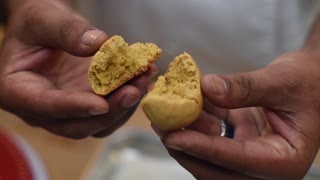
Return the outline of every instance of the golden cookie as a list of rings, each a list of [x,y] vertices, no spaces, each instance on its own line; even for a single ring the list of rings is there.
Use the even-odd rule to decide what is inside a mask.
[[[164,76],[160,76],[156,82],[153,88],[143,99],[141,103],[143,110],[152,123],[161,129],[167,131],[175,130],[183,128],[189,125],[197,119],[202,111],[203,103],[203,98],[200,85],[201,74],[198,67],[192,57],[188,54],[184,53],[173,60],[169,65],[168,70]]]
[[[162,52],[161,49],[154,44],[150,43],[135,43],[129,46],[124,40],[121,36],[114,36],[109,39],[102,45],[100,49],[94,56],[90,64],[88,72],[90,86],[96,94],[102,95],[106,95],[122,85],[129,80],[143,72],[147,71],[149,65],[157,60],[160,56]]]

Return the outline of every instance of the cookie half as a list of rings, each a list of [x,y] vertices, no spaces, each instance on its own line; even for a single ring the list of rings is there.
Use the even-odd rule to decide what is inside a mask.
[[[153,88],[143,99],[141,103],[143,110],[152,123],[164,131],[170,131],[183,128],[194,122],[199,116],[202,110],[203,104],[203,98],[200,85],[201,74],[199,69],[192,57],[189,54],[185,53],[178,56],[170,63],[167,71],[164,76],[159,76]]]
[[[147,71],[149,65],[157,60],[161,56],[162,50],[156,45],[152,43],[135,43],[129,46],[122,37],[116,35],[107,40],[101,47],[100,49],[94,56],[90,63],[88,71],[89,83],[94,92],[97,94],[105,96],[125,83],[134,77],[142,73],[143,72]]]

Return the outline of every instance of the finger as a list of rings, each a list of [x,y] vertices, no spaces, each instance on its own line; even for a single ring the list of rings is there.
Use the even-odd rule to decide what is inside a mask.
[[[228,115],[228,110],[223,108],[218,107],[216,106],[212,103],[206,98],[204,98],[204,105],[203,107],[206,112],[215,116],[220,119],[226,119]]]
[[[163,141],[168,133],[169,132],[163,131],[156,126],[152,124],[151,123],[151,127],[154,131],[159,137],[161,140],[162,141]]]
[[[131,86],[124,86],[117,90],[112,95],[107,98],[110,107],[109,112],[101,115],[84,118],[77,118],[66,120],[60,121],[56,121],[50,124],[46,124],[45,128],[57,134],[76,139],[82,139],[102,131],[116,124],[121,125],[127,120],[129,115],[132,115],[132,111],[136,108],[137,102],[141,99],[141,95],[139,90]],[[131,113],[126,117],[125,117],[129,111]],[[110,129],[110,133],[113,131]]]
[[[146,88],[148,93],[149,92],[154,88],[155,83],[153,83],[149,84]]]
[[[99,138],[103,138],[110,135],[119,128],[126,123],[129,119],[134,113],[137,107],[138,107],[138,103],[134,108],[130,109],[123,117],[116,121],[112,124],[103,130],[92,135],[94,137]]]
[[[259,117],[254,117],[251,110],[247,108],[241,108],[243,109],[239,109],[231,110],[228,116],[225,120],[226,121],[231,124],[235,128],[234,135],[234,139],[241,140],[245,140],[256,137],[261,136],[263,131],[264,133],[263,127],[260,126],[261,122],[259,121],[263,121],[266,119],[255,119]]]
[[[220,120],[213,116],[205,112],[202,112],[199,117],[194,123],[184,129],[188,129],[192,130],[197,131],[210,136],[215,135],[220,135],[221,133],[221,125]],[[152,124],[151,125],[152,128],[160,138],[163,141],[168,133],[168,132],[160,130],[159,128]]]
[[[230,180],[234,179],[239,180],[243,179],[244,180],[257,179],[246,175],[233,171],[210,164],[209,162],[203,161],[180,151],[172,150],[174,149],[167,148],[168,151],[170,155],[171,156],[182,166],[194,176],[195,178],[203,180],[220,179],[226,179]]]
[[[145,73],[144,73],[147,78],[149,79],[153,79],[158,73],[158,66],[157,68],[156,64],[152,63],[154,64],[150,64],[148,68],[148,71]]]
[[[299,80],[291,78],[290,73],[283,70],[283,67],[277,67],[275,64],[274,66],[256,71],[231,75],[224,75],[220,76],[214,75],[205,75],[202,79],[202,89],[206,98],[213,103],[218,106],[226,108],[238,108],[252,106],[260,106],[276,108],[282,107],[285,101],[287,103],[297,99],[296,95],[299,93],[301,87],[297,86]]]
[[[30,86],[25,90],[29,92],[27,94],[21,91],[18,85],[16,85],[17,87],[11,89],[11,94],[15,96],[15,100],[4,98],[3,97],[4,101],[7,101],[6,106],[12,111],[21,111],[21,113],[30,116],[36,115],[48,120],[57,119],[65,119],[87,117],[95,115],[103,114],[108,112],[110,108],[108,103],[102,98],[98,96],[88,92],[71,92],[59,90],[55,90],[41,89],[38,85]],[[24,106],[22,108],[20,102],[24,102]],[[14,107],[21,107],[18,109],[14,109]]]
[[[221,134],[221,127],[218,119],[212,119],[212,117],[207,117],[207,114],[203,113],[204,114],[201,114],[199,119],[194,123],[191,125],[185,128],[186,129],[194,130],[202,133],[208,135],[217,135]],[[152,124],[151,125],[152,129],[154,130],[156,134],[160,137],[161,140],[164,140],[169,133],[170,132],[164,131],[163,131],[156,126]],[[178,131],[180,131],[179,129]],[[183,131],[182,129],[181,131]]]
[[[268,119],[267,118],[265,111],[261,108],[250,108],[250,110],[252,114],[253,119],[255,119],[257,123],[257,127],[259,130],[261,136],[262,136],[269,133],[273,133],[273,130],[270,124]]]
[[[35,44],[47,47],[62,49],[74,55],[81,56],[88,56],[93,55],[106,40],[108,36],[103,32],[92,26],[75,12],[69,8],[68,8],[62,3],[58,1],[50,1],[45,3],[41,3],[31,6],[28,10],[25,15],[26,18],[21,28],[24,32],[19,34],[20,39],[28,43]]]
[[[219,119],[216,117],[203,111],[200,115],[199,117],[194,123],[184,129],[188,129],[200,132],[207,135],[211,136],[216,135],[220,135],[221,133],[221,124],[220,119]]]
[[[58,119],[73,118],[86,117],[104,114],[108,112],[110,107],[108,103],[102,98],[91,93],[83,92],[78,92],[70,93],[65,91],[53,90],[49,90],[51,91],[44,92],[43,95],[45,98],[41,104],[38,104],[38,109],[44,113]]]
[[[112,94],[112,96],[107,98],[110,103],[110,105],[114,108],[111,108],[112,114],[113,117],[109,117],[105,119],[114,119],[106,125],[104,129],[98,132],[93,133],[92,136],[98,138],[102,138],[107,136],[111,134],[120,127],[128,121],[129,119],[133,114],[138,106],[139,102],[140,101],[142,97],[142,93],[137,89],[132,86],[127,85],[116,91],[116,93],[121,93],[121,91],[127,93],[131,91],[131,94],[126,94],[125,96],[121,97],[122,96],[118,97],[117,96],[116,94]],[[121,107],[115,108],[114,107],[120,106],[116,104],[121,98],[122,105],[121,103]]]
[[[290,177],[291,172],[287,169],[296,169],[288,157],[292,156],[292,151],[289,147],[290,145],[279,137],[274,137],[274,142],[279,142],[274,145],[261,141],[261,143],[256,141],[239,141],[232,139],[216,136],[210,137],[194,131],[186,131],[181,131],[167,135],[165,141],[165,145],[173,149],[185,152],[205,161],[207,161],[213,164],[247,174],[262,177]],[[277,164],[277,166],[272,166],[273,164]],[[282,154],[278,152],[286,152]]]
[[[155,64],[151,64],[148,69],[147,71],[132,79],[128,84],[132,85],[138,88],[143,94],[147,92],[147,88],[151,83],[151,79],[158,73],[158,69],[156,65]]]

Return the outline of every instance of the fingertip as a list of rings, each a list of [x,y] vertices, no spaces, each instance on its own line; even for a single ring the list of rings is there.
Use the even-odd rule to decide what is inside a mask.
[[[163,142],[164,141],[167,134],[167,133],[163,131],[153,124],[151,124],[151,127],[154,131],[160,138]]]
[[[202,79],[201,78],[201,82],[204,93],[211,95],[223,95],[227,94],[228,88],[227,82],[221,77],[220,77],[216,75],[208,74],[210,75],[204,75]]]
[[[54,42],[47,42],[65,50],[71,54],[76,56],[80,56],[85,57],[94,55],[100,48],[103,43],[109,38],[106,33],[92,26],[88,23],[78,18],[70,17],[64,19],[62,23],[58,23],[59,39],[51,40]]]
[[[164,143],[165,146],[178,151],[183,151],[184,147],[183,149],[185,142],[185,138],[184,133],[183,131],[186,131],[184,130],[182,131],[173,132],[168,134],[167,134],[164,140],[163,139]]]
[[[203,134],[211,136],[214,135],[220,135],[221,133],[221,124],[219,119],[213,115],[207,113],[203,111],[200,115],[198,119],[192,124],[185,128],[187,129],[202,133]]]
[[[150,64],[149,67],[148,71],[149,73],[148,74],[150,78],[151,79],[157,75],[159,71],[158,72],[158,67],[153,63],[154,64]]]
[[[93,36],[91,41],[92,43],[88,45],[89,44],[83,44],[88,46],[90,47],[93,47],[96,51],[99,50],[99,49],[103,44],[104,43],[108,40],[108,35],[104,32],[100,30],[93,30],[98,32],[95,33],[97,33],[96,37],[95,35],[91,35]],[[88,33],[88,32],[89,31],[85,32]]]
[[[125,109],[128,109],[134,106],[140,101],[142,97],[141,95],[133,94],[128,94],[124,96],[121,101],[121,107]]]
[[[93,116],[105,114],[109,112],[109,105],[107,101],[103,98],[99,96],[92,93],[76,93],[72,95],[71,95],[74,100],[75,104],[80,106],[82,107],[84,112],[85,110],[89,116]],[[85,97],[87,98],[84,98]]]
[[[103,31],[96,29],[92,29],[94,30],[89,30],[85,32],[82,34],[80,42],[84,45],[86,46],[90,46],[94,45],[95,41],[97,41],[98,40],[101,35],[102,37]]]
[[[89,115],[95,116],[96,115],[100,115],[108,113],[109,109],[104,107],[95,106],[88,108],[88,111],[87,111]]]
[[[151,91],[154,87],[154,83],[149,84],[146,88],[147,88],[147,92]]]
[[[82,56],[91,56],[95,54],[98,51],[105,41],[107,41],[108,37],[106,33],[100,30],[95,29],[95,30],[90,29],[90,30],[87,31],[83,33],[83,34],[80,38],[80,44],[79,51],[77,51],[73,54],[75,55]]]
[[[128,109],[133,107],[141,100],[142,96],[142,95],[141,91],[137,88],[131,85],[124,85],[107,96],[107,101],[109,102],[109,106],[112,108],[116,108]]]

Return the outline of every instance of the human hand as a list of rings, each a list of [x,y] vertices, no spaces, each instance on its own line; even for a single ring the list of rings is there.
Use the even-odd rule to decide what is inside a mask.
[[[102,137],[111,133],[125,122],[132,115],[150,80],[157,70],[154,65],[146,72],[120,88],[107,97],[101,97],[93,93],[88,83],[87,70],[91,57],[107,39],[107,35],[93,27],[83,18],[61,1],[57,0],[44,1],[33,0],[29,1],[22,1],[10,15],[7,28],[6,39],[0,53],[0,106],[6,110],[14,113],[31,125],[44,128],[53,133],[67,137],[79,139],[92,135],[98,137]]]
[[[320,124],[319,104],[320,100],[318,93],[320,89],[319,80],[320,76],[319,65],[320,67],[319,57],[304,50],[286,54],[276,59],[272,64],[265,68],[257,71],[232,75],[207,75],[203,77],[202,82],[203,93],[206,98],[203,113],[194,124],[180,131],[165,133],[154,127],[155,131],[159,134],[170,155],[175,158],[178,162],[198,179],[302,179],[311,165],[319,148]],[[235,131],[232,139],[220,136],[220,119],[224,119],[234,126]]]

